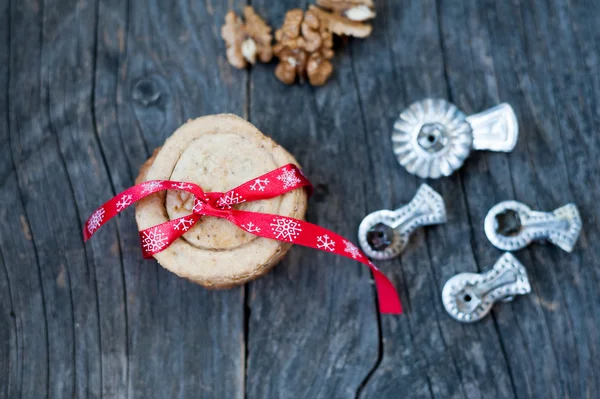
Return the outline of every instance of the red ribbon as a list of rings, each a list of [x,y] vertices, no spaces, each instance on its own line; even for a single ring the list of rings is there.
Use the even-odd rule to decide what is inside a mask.
[[[226,219],[247,232],[257,236],[301,245],[333,253],[353,259],[368,266],[373,273],[379,300],[379,308],[382,313],[400,314],[402,310],[398,295],[392,284],[385,276],[354,244],[337,234],[321,227],[301,220],[277,215],[231,209],[234,204],[272,198],[298,188],[306,187],[312,193],[312,185],[295,165],[289,164],[247,182],[225,193],[212,192],[206,194],[197,184],[164,180],[152,180],[134,186],[118,194],[95,211],[84,226],[84,240],[86,241],[106,222],[137,201],[147,196],[163,190],[184,190],[195,196],[192,214],[168,221],[140,232],[141,244],[144,258],[149,258],[165,249],[194,225],[203,216],[211,216]]]

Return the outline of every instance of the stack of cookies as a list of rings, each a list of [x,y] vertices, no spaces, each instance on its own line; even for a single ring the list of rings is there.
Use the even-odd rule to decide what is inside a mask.
[[[234,115],[222,114],[192,119],[179,128],[152,156],[141,168],[136,184],[150,180],[167,180],[196,183],[206,192],[224,192],[284,165],[292,163],[298,165],[293,156],[251,124]],[[281,260],[292,244],[255,236],[244,231],[225,219],[205,216],[165,250],[154,255],[158,262],[165,268],[180,276],[209,288],[224,288],[244,283],[266,273]],[[136,220],[140,231],[173,219],[190,214],[194,205],[194,196],[184,191],[168,191],[154,194],[138,202],[136,208]],[[233,208],[248,211],[280,215],[303,220],[307,206],[307,194],[305,190],[294,190],[271,199],[238,204]]]

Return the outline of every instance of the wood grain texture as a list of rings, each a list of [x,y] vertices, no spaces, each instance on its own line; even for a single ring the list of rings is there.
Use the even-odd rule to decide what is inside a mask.
[[[1,191],[10,207],[3,212],[9,220],[2,235],[3,259],[12,298],[3,325],[15,326],[16,333],[9,333],[7,384],[9,397],[88,397],[169,397],[173,396],[242,397],[244,375],[243,288],[224,292],[210,292],[167,273],[154,262],[142,261],[136,229],[130,210],[85,247],[81,240],[80,225],[99,203],[132,184],[137,170],[153,148],[158,145],[189,117],[221,111],[243,113],[245,83],[243,73],[237,78],[216,75],[224,61],[224,46],[215,36],[226,10],[226,4],[180,4],[175,8],[156,3],[128,4],[119,2],[56,2],[11,4],[11,28],[10,67],[8,96],[9,136],[5,140],[11,151],[4,165],[8,188],[18,182],[18,188]],[[142,79],[160,94],[157,102],[147,100],[156,93],[136,92]],[[169,26],[158,23],[159,17],[174,22]],[[198,41],[198,35],[213,39]],[[10,235],[9,226],[19,227]]]
[[[447,317],[442,307],[440,294],[444,281],[457,272],[478,270],[469,238],[470,226],[460,172],[448,178],[432,182],[433,187],[444,196],[449,217],[448,224],[420,231],[414,238],[401,258],[390,261],[383,265],[385,271],[396,276],[396,283],[404,287],[410,317],[403,319],[383,318],[382,326],[384,341],[382,362],[364,390],[364,397],[392,396],[398,394],[409,397],[460,397],[464,396],[501,397],[511,394],[510,381],[497,335],[489,320],[466,328]],[[394,209],[412,198],[419,184],[418,179],[405,173],[397,173],[395,156],[382,144],[389,140],[390,127],[401,109],[424,97],[447,97],[447,89],[443,42],[439,29],[440,19],[434,2],[407,2],[403,9],[393,7],[393,2],[386,4],[380,33],[382,46],[388,46],[388,56],[378,64],[388,72],[375,82],[367,76],[368,64],[363,61],[375,58],[384,51],[366,43],[355,43],[353,57],[357,66],[360,90],[363,97],[363,111],[370,125],[370,145],[377,150],[372,159],[374,175],[383,177],[374,191],[382,195],[369,211],[383,208]],[[419,20],[423,28],[416,30],[409,20]],[[386,75],[392,75],[395,79],[385,79]]]
[[[279,266],[266,276],[250,284],[248,342],[247,396],[251,398],[352,397],[377,361],[378,351],[377,315],[369,273],[365,267],[351,260],[296,247]],[[274,78],[273,66],[252,69],[249,120],[294,154],[317,189],[316,194],[309,204],[307,219],[355,241],[357,216],[365,213],[367,200],[364,183],[369,178],[365,163],[368,158],[367,148],[359,145],[367,133],[358,110],[358,94],[354,82],[354,74],[347,46],[342,46],[335,59],[336,73],[326,86],[315,90],[307,84],[288,87]],[[280,27],[286,11],[299,4],[292,1],[252,1],[260,15],[269,15],[272,25]],[[340,173],[343,164],[344,173]]]
[[[97,60],[109,53],[113,58],[103,60],[105,68],[96,67],[96,87],[102,87],[95,100],[97,119],[108,123],[97,132],[116,192],[131,185],[140,165],[154,148],[160,145],[175,129],[189,118],[219,112],[243,113],[245,98],[245,73],[239,72],[235,78],[229,68],[221,73],[224,62],[224,47],[216,34],[227,9],[221,2],[131,2],[124,5],[116,1],[100,3],[103,20],[99,22]],[[127,397],[242,397],[244,376],[243,303],[243,288],[226,291],[209,291],[170,274],[155,263],[140,260],[137,232],[130,213],[119,222],[123,258],[128,331],[127,344]],[[117,153],[120,159],[114,166],[110,160]],[[121,20],[115,20],[115,10],[123,13]]]
[[[240,12],[246,1],[14,0],[0,3],[0,262],[0,398],[93,397],[122,398],[242,398],[595,398],[600,397],[600,251],[600,173],[598,123],[600,119],[600,33],[597,28],[600,4],[593,1],[376,0],[377,17],[371,38],[338,40],[332,79],[322,88],[283,85],[273,77],[274,63],[239,72],[227,64],[219,29],[228,8]],[[512,154],[474,152],[457,174],[429,183],[444,196],[449,216],[448,223],[418,231],[401,258],[378,263],[399,289],[406,313],[398,317],[378,315],[370,273],[353,261],[297,247],[271,273],[249,285],[228,291],[208,291],[168,273],[155,262],[142,260],[132,209],[108,224],[87,245],[81,241],[81,224],[101,202],[131,185],[140,165],[185,119],[226,111],[245,117],[293,153],[317,188],[306,218],[354,240],[359,222],[369,211],[400,206],[411,199],[421,181],[402,170],[390,149],[390,129],[398,113],[410,103],[428,96],[446,98],[469,114],[508,101],[517,111],[521,136]],[[533,293],[496,307],[488,318],[471,326],[457,323],[444,312],[440,296],[442,286],[454,273],[485,270],[502,254],[484,238],[483,220],[491,205],[512,198],[541,210],[552,210],[572,200],[580,207],[584,229],[572,255],[549,245],[534,245],[515,254],[528,269]],[[288,9],[307,6],[309,1],[252,0],[252,5],[276,29]]]

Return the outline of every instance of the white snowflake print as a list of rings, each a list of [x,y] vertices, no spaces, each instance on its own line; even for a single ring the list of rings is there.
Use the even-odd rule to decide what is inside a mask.
[[[237,204],[245,202],[246,200],[233,191],[226,193],[222,196],[219,199],[217,205],[224,208],[229,209],[232,207],[230,206]]]
[[[335,248],[335,241],[331,240],[327,234],[325,234],[325,235],[317,237],[317,248],[330,251],[331,252],[333,252]]]
[[[248,222],[247,224],[240,226],[250,233],[260,232],[262,230],[251,222]]]
[[[88,231],[91,235],[92,234],[100,227],[102,222],[104,218],[105,211],[103,207],[101,207],[94,212],[88,221],[87,226]]]
[[[194,220],[192,219],[187,219],[183,218],[183,219],[178,220],[174,227],[175,230],[179,230],[186,231],[194,224]]]
[[[286,189],[294,186],[300,183],[301,183],[301,181],[296,174],[296,170],[294,169],[286,169],[282,172],[283,173],[276,178],[281,181],[282,181],[284,187],[282,188]]]
[[[159,188],[162,188],[163,186],[161,182],[153,181],[148,182],[142,184],[143,191],[142,189],[142,194],[152,192]]]
[[[348,253],[353,257],[351,258],[356,259],[361,255],[360,251],[355,245],[350,242],[346,240],[344,240],[345,248],[344,247],[344,252]]]
[[[253,191],[264,191],[265,187],[269,184],[269,180],[267,179],[262,179],[258,178],[260,179],[256,179],[250,188]]]
[[[117,210],[118,211],[120,212],[121,211],[131,204],[132,196],[133,195],[130,195],[126,194],[122,196],[116,204]]]
[[[142,240],[142,244],[145,250],[150,253],[155,253],[161,251],[167,244],[167,238],[156,226],[155,228],[144,232]]]
[[[194,206],[192,210],[195,213],[200,213],[203,209],[204,206],[202,202],[198,200],[195,200]]]
[[[283,218],[274,218],[273,223],[269,224],[272,226],[273,233],[275,233],[277,239],[282,239],[287,241],[291,241],[297,237],[300,233],[302,231],[300,227],[299,223],[291,219]]]
[[[186,189],[192,189],[193,187],[192,185],[184,182],[179,182],[178,184],[174,185],[175,188],[183,190]]]

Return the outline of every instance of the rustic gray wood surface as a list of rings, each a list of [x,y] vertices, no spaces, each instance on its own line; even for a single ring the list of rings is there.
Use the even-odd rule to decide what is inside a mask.
[[[596,1],[392,0],[375,2],[378,14],[372,36],[364,40],[338,40],[334,75],[325,87],[283,86],[273,75],[274,63],[239,72],[228,65],[219,31],[228,8],[241,11],[245,1],[190,0],[0,0],[0,355],[0,398],[355,398],[600,398],[600,135],[600,3]],[[316,187],[307,219],[354,239],[360,219],[373,210],[396,207],[410,200],[421,182],[399,167],[390,148],[390,128],[398,112],[412,102],[430,96],[448,99],[470,114],[504,101],[514,105],[522,133],[514,153],[474,153],[458,173],[429,183],[445,197],[449,223],[417,232],[401,258],[379,264],[399,290],[406,313],[400,316],[378,315],[369,271],[353,261],[297,246],[274,271],[247,286],[225,291],[209,291],[183,280],[142,257],[132,209],[107,225],[87,244],[82,243],[81,224],[98,205],[132,184],[141,163],[186,119],[227,111],[245,117],[295,155]],[[491,205],[512,198],[544,211],[574,201],[583,217],[583,231],[572,255],[551,246],[535,245],[516,254],[529,271],[533,293],[495,308],[492,315],[473,325],[458,324],[444,312],[440,296],[442,285],[457,272],[485,270],[501,255],[483,236],[483,219]],[[252,0],[257,12],[276,28],[289,8],[308,6],[308,1]]]

